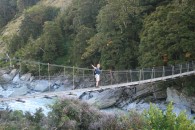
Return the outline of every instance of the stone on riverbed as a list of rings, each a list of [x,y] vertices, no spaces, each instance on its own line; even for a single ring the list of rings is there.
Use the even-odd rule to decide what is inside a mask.
[[[18,73],[13,79],[13,83],[20,83],[20,77]]]
[[[33,90],[36,91],[41,92],[45,92],[49,90],[49,88],[50,90],[52,85],[49,81],[45,80],[38,80],[32,83],[31,84]]]
[[[24,81],[29,81],[31,77],[31,73],[27,73],[27,74],[22,75],[20,79]]]
[[[18,88],[15,88],[15,91],[9,96],[14,97],[19,96],[23,96],[27,94],[29,90],[27,86],[28,85],[23,84],[22,87]]]
[[[119,100],[122,93],[122,89],[117,90],[111,89],[110,90],[106,90],[100,93],[94,97],[93,97],[86,101],[88,102],[88,103],[93,105],[101,109],[107,108],[112,106]]]

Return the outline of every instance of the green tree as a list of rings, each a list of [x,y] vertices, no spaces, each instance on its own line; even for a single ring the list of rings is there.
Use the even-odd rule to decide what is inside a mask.
[[[36,3],[40,1],[41,0],[17,0],[17,7],[19,11],[19,12],[23,12],[24,8],[25,10],[26,8],[36,4]]]
[[[23,48],[21,50],[18,54],[19,56],[24,58],[25,59],[29,59],[41,61],[43,62],[54,63],[57,59],[65,54],[66,54],[66,46],[63,39],[60,27],[55,23],[53,22],[46,22],[44,25],[43,34],[36,40],[30,40],[28,44]]]
[[[186,54],[188,53],[193,57],[194,57],[195,39],[195,23],[193,22],[195,18],[195,10],[194,12],[195,7],[192,2],[191,0],[187,0],[182,2],[178,2],[177,0],[172,1],[174,2],[170,2],[170,4],[158,7],[155,12],[145,18],[144,23],[143,30],[140,35],[141,41],[140,48],[139,46],[140,54],[139,61],[142,66],[156,66],[163,65],[163,60],[162,56],[165,55],[169,56],[168,57],[169,63],[174,63],[181,62],[186,60]]]
[[[36,5],[38,6],[34,6],[25,11],[24,20],[23,20],[21,25],[19,35],[24,39],[25,43],[31,35],[33,38],[37,38],[42,32],[43,30],[43,26],[46,21],[50,21],[54,19],[56,16],[59,10],[59,9],[52,7],[48,7],[40,5]]]
[[[119,69],[135,68],[137,65],[137,55],[139,42],[139,38],[138,34],[141,28],[141,22],[138,16],[140,14],[136,14],[136,8],[133,7],[132,4],[136,4],[132,1],[124,0],[115,0],[113,1],[108,1],[108,4],[101,9],[97,18],[97,29],[98,33],[95,37],[97,38],[92,38],[93,40],[89,40],[88,44],[90,45],[85,53],[83,54],[83,58],[87,59],[87,58],[91,57],[95,57],[91,55],[99,54],[95,52],[91,53],[87,51],[91,51],[90,46],[98,46],[101,48],[96,49],[101,54],[100,59],[99,59],[102,65],[106,68],[111,68],[115,67]],[[98,43],[98,42],[102,43],[101,45],[95,44]],[[97,36],[102,38],[98,39]],[[95,39],[99,40],[94,42]]]
[[[66,11],[61,13],[56,20],[61,26],[63,35],[65,37],[66,41],[69,45],[69,56],[70,64],[73,65],[77,65],[79,66],[84,65],[87,63],[86,62],[81,60],[81,55],[85,52],[85,48],[88,46],[87,42],[96,32],[96,16],[98,15],[99,11],[104,4],[105,2],[105,0],[84,0],[86,1],[78,0],[73,0],[72,4]]]
[[[15,15],[17,11],[16,1],[14,0],[0,0],[0,31],[1,29],[1,28],[9,22]]]

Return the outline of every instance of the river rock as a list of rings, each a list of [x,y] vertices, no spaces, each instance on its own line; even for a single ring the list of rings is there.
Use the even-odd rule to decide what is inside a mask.
[[[9,72],[9,70],[0,69],[0,75],[2,75]]]
[[[18,88],[15,88],[14,92],[10,95],[11,97],[22,96],[26,95],[27,94],[29,90],[25,84],[23,84],[22,87]]]
[[[187,99],[187,97],[183,94],[177,91],[176,89],[172,88],[167,88],[167,97],[166,101],[169,102],[173,102],[173,103],[182,105],[190,108],[191,106]]]
[[[97,91],[93,91],[95,92],[84,92],[79,98],[79,99],[84,100],[89,100],[90,98],[97,97],[100,93]]]
[[[188,100],[189,104],[190,103],[192,111],[195,113],[195,97],[189,97]]]
[[[185,106],[186,108],[190,108],[194,113],[195,111],[195,97],[190,97],[185,94],[182,92],[180,92],[173,88],[167,88],[167,97],[166,101],[168,102],[172,102],[180,106]]]
[[[166,99],[167,97],[166,89],[160,91],[154,92],[154,96],[157,100],[160,99],[161,100],[162,99]]]
[[[113,89],[108,89],[110,90],[106,90],[100,93],[95,97],[91,98],[88,100],[87,101],[88,103],[93,105],[101,109],[107,108],[113,106],[120,98],[122,93],[122,89],[115,90]]]
[[[57,86],[58,86],[62,85],[62,81],[58,80],[57,81],[56,80],[54,84]]]
[[[17,72],[17,69],[13,69],[10,73],[9,75],[13,78],[12,79],[16,76]]]
[[[36,81],[32,83],[31,82],[32,89],[34,89],[36,91],[41,92],[45,92],[49,90],[49,87],[51,87],[51,83],[49,81],[45,80],[38,80]]]
[[[27,73],[27,74],[22,75],[20,79],[24,81],[26,81],[30,80],[31,76],[31,73]]]
[[[13,79],[13,83],[19,83],[20,81],[20,77],[18,73]]]
[[[12,80],[12,77],[8,74],[3,74],[1,77],[1,82],[7,83]]]
[[[30,80],[31,83],[35,78],[34,76],[33,76],[31,76],[29,80]]]

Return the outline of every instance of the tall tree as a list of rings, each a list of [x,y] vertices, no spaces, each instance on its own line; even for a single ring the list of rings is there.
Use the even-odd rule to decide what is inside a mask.
[[[59,9],[52,7],[42,6],[38,5],[31,8],[26,11],[25,12],[24,20],[23,20],[21,25],[19,35],[25,40],[23,41],[27,41],[30,36],[33,36],[31,37],[36,38],[42,33],[43,29],[44,22],[53,20],[56,16],[59,10]]]
[[[137,65],[137,56],[139,41],[139,36],[138,34],[141,28],[141,22],[136,13],[136,7],[135,7],[131,5],[135,5],[134,1],[124,0],[108,0],[108,4],[102,8],[97,18],[97,28],[98,34],[94,36],[95,37],[88,41],[90,46],[89,46],[83,56],[84,59],[88,59],[90,57],[95,57],[96,54],[101,54],[100,59],[99,59],[102,65],[106,68],[113,68],[120,69],[135,68]],[[93,49],[92,45],[93,46],[97,46],[97,47]],[[100,45],[96,43],[98,43],[98,42],[103,44]],[[100,39],[96,37],[101,37],[101,39]],[[99,41],[94,41],[94,40],[98,40]],[[98,49],[96,48],[99,47]]]
[[[60,27],[56,23],[52,22],[46,22],[44,25],[43,34],[38,39],[34,40],[33,39],[29,40],[29,44],[22,48],[18,54],[23,58],[26,59],[36,60],[44,62],[55,63],[55,61],[59,58],[57,57],[62,57],[66,52],[63,38]]]
[[[96,33],[96,18],[102,6],[104,6],[105,2],[105,0],[84,0],[86,1],[80,0],[73,0],[72,5],[64,12],[57,18],[57,20],[60,24],[62,26],[63,30],[64,37],[66,37],[66,41],[69,42],[69,53],[70,63],[76,65],[80,66],[85,64],[86,63],[81,60],[81,55],[85,52],[85,48],[89,45],[87,45],[87,41]]]
[[[17,11],[16,6],[17,8],[16,4],[16,1],[14,0],[0,0],[0,29],[10,21],[15,15]]]
[[[144,25],[143,30],[141,34],[140,55],[139,60],[141,65],[144,66],[153,66],[166,65],[165,60],[164,58],[167,57],[169,63],[171,64],[187,60],[188,59],[193,56],[194,56],[195,48],[195,25],[194,21],[195,17],[195,6],[193,6],[193,2],[191,0],[187,0],[183,1],[174,0],[174,1],[167,5],[158,7],[155,12],[154,12],[150,15],[144,20]],[[188,53],[188,55],[190,56],[186,57]]]

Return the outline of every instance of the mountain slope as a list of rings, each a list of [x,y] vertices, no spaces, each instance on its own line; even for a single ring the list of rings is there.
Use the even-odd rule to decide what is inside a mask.
[[[6,39],[4,38],[9,37],[19,32],[19,29],[23,19],[24,19],[24,14],[20,14],[22,15],[20,16],[16,18],[15,18],[6,25],[1,33],[0,42],[0,55],[5,52],[6,48],[5,50],[5,45],[1,39],[1,38]],[[42,0],[38,3],[37,4],[48,6],[52,6],[62,8],[60,9],[64,10],[71,4],[72,0]]]

